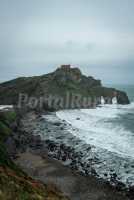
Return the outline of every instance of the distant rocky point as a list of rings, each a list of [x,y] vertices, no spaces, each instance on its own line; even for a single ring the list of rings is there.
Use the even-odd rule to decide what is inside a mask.
[[[17,105],[18,103],[19,94],[23,94],[28,95],[28,97],[38,98],[43,97],[50,97],[59,98],[59,101],[55,107],[54,103],[53,105],[46,101],[44,103],[44,108],[53,109],[58,109],[71,108],[70,99],[68,99],[67,105],[65,102],[66,98],[71,98],[76,99],[77,103],[73,103],[73,108],[77,108],[79,101],[79,108],[83,107],[83,101],[87,101],[87,99],[91,99],[91,105],[87,104],[84,108],[93,106],[93,104],[97,105],[101,102],[101,97],[103,97],[106,103],[112,103],[112,98],[116,96],[118,104],[129,104],[129,100],[127,94],[114,88],[109,88],[102,86],[101,81],[96,79],[91,76],[87,76],[83,75],[79,68],[75,68],[70,65],[62,65],[51,73],[40,76],[28,77],[22,77],[6,82],[0,84],[0,105],[9,105],[13,104]],[[62,101],[62,106],[60,101]],[[69,97],[66,96],[69,95]],[[36,106],[39,107],[39,105]],[[27,103],[29,102],[24,102]]]

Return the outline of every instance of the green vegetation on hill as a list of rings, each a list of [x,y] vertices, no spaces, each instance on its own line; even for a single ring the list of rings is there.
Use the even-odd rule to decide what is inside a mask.
[[[14,166],[14,165],[8,156],[6,149],[4,145],[4,141],[12,132],[11,127],[10,129],[10,124],[14,122],[16,118],[16,113],[13,111],[9,112],[11,111],[3,112],[1,110],[0,115],[0,165],[5,166],[15,167]]]
[[[18,175],[15,170],[13,170],[7,167],[4,168],[0,166],[0,200],[68,200],[53,186],[48,186],[36,181],[29,177],[25,175]]]
[[[9,135],[11,132],[10,128],[4,123],[2,122],[4,121],[0,121],[0,140],[4,139],[5,137],[9,136]]]
[[[64,97],[67,93],[71,93],[80,95],[84,97],[90,97],[94,99],[96,98],[94,97],[99,97],[103,96],[105,98],[113,98],[116,92],[117,96],[117,100],[119,104],[128,104],[129,100],[126,93],[120,91],[113,88],[109,88],[103,87],[100,80],[97,80],[91,76],[84,76],[78,68],[71,68],[71,67],[67,65],[68,66],[62,66],[53,72],[45,75],[32,77],[28,77],[26,78],[24,77],[16,79],[0,84],[0,104],[18,104],[18,98],[20,93],[24,93],[28,95],[30,97],[36,97],[36,98],[50,95],[54,96],[54,95],[65,98]]]

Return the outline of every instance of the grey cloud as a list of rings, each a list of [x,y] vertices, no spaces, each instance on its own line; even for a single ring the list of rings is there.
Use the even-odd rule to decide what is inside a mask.
[[[126,77],[126,82],[130,83],[134,83],[132,76],[134,60],[134,15],[133,17],[134,4],[133,0],[126,1],[126,0],[93,0],[55,0],[22,0],[0,0],[0,71],[1,69],[0,80],[6,80],[21,75],[33,75],[45,73],[54,69],[58,65],[64,63],[70,63],[80,65],[82,70],[87,74],[91,73],[99,78],[102,78],[106,82],[124,82],[124,77]]]

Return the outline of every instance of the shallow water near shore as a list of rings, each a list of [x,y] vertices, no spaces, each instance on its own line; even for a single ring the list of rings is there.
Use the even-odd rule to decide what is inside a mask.
[[[124,183],[130,184],[134,184],[134,144],[133,146],[134,140],[134,126],[133,122],[134,118],[134,105],[132,102],[129,106],[113,105],[107,105],[100,107],[96,109],[74,110],[66,111],[60,111],[56,113],[59,118],[66,121],[72,125],[72,126],[78,130],[70,130],[73,135],[82,140],[85,144],[89,144],[94,146],[94,150],[98,155],[101,165],[103,165],[105,173],[107,173],[108,168],[112,168]],[[99,174],[101,174],[100,170],[100,166],[95,166]]]
[[[81,153],[80,160],[76,161],[77,169],[83,173],[91,173],[91,168],[95,170],[95,174],[99,177],[109,181],[113,184],[120,182],[124,183],[127,187],[134,184],[134,149],[133,145],[134,133],[133,134],[134,127],[133,123],[134,117],[134,104],[132,103],[129,105],[106,105],[93,109],[71,110],[65,110],[43,116],[43,120],[38,128],[38,132],[42,137],[43,139],[52,141],[58,144],[64,144],[73,148],[76,153]],[[69,165],[71,163],[67,161],[63,164]],[[114,176],[114,181],[112,180]]]
[[[95,109],[88,109],[66,110],[59,111],[55,113],[50,113],[43,115],[37,126],[34,131],[35,135],[39,134],[43,140],[47,142],[49,152],[49,156],[57,159],[62,161],[66,165],[70,166],[76,169],[86,175],[91,174],[110,182],[111,184],[116,185],[119,183],[124,183],[126,187],[133,186],[134,184],[134,122],[134,102],[130,102],[132,103],[128,105],[103,105],[99,106]],[[66,156],[69,155],[69,158]],[[132,92],[131,95],[132,98]]]
[[[133,159],[134,159],[134,147],[133,143],[134,139],[134,131],[133,133],[134,127],[133,121],[134,119],[134,105],[133,103],[127,106],[115,105],[105,105],[101,107],[94,109],[70,110],[60,111],[55,114],[62,120],[64,120],[72,125],[73,127],[77,128],[77,131],[73,131],[72,134],[86,142],[87,144],[91,144],[95,146],[117,154],[122,157],[129,157]]]

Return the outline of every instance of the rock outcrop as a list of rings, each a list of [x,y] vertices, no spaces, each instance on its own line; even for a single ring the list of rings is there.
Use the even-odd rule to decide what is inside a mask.
[[[45,108],[54,109],[69,108],[86,107],[90,107],[94,105],[99,104],[101,96],[105,97],[104,98],[106,103],[111,103],[113,97],[117,96],[117,102],[120,104],[129,104],[129,100],[126,93],[113,88],[109,88],[103,87],[100,80],[97,80],[91,76],[87,76],[83,75],[79,68],[73,68],[69,65],[63,65],[52,73],[40,76],[30,77],[23,77],[19,78],[0,84],[0,104],[18,104],[19,93],[28,95],[27,102],[24,96],[25,102],[27,105],[29,97],[34,97],[32,100],[35,101],[37,100],[34,98],[42,99],[39,97],[45,97],[44,106]],[[42,103],[38,101],[36,107],[40,107],[38,106]],[[76,102],[70,103],[70,98],[73,102],[75,100]],[[65,102],[67,98],[68,102]],[[90,104],[88,103],[90,98]],[[56,100],[56,106],[55,103],[55,98]],[[83,102],[85,103],[83,107]],[[69,101],[68,98],[68,94],[69,96]],[[72,105],[73,103],[73,107],[71,107]]]

